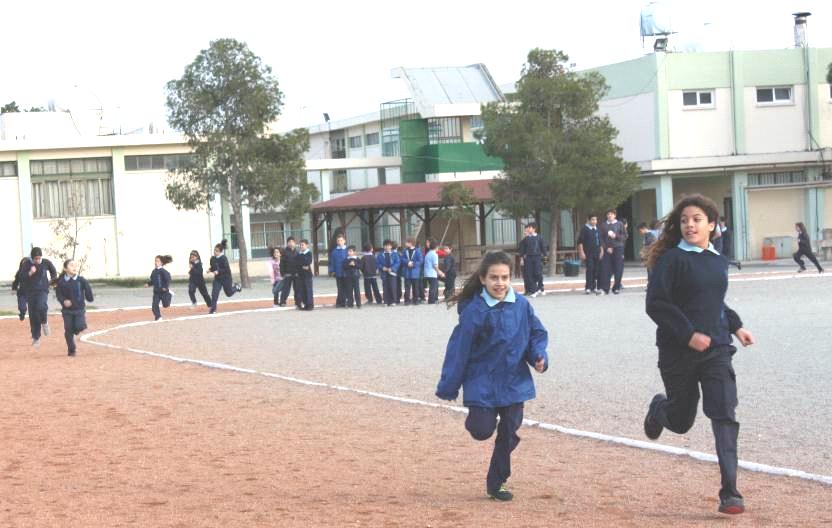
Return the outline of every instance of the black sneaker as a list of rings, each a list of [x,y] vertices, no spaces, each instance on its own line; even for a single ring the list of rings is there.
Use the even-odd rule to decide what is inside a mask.
[[[240,284],[236,283],[233,286],[235,291],[238,293],[242,291],[242,288]]]
[[[733,496],[726,498],[720,499],[720,504],[718,510],[721,513],[731,515],[743,514],[745,511],[743,498]]]
[[[495,500],[502,501],[510,501],[513,499],[513,495],[510,491],[509,492],[504,482],[498,490],[490,490],[487,492],[488,496]]]
[[[25,313],[20,313],[19,315],[19,319],[20,321],[24,321],[25,319]]]
[[[76,352],[73,350],[71,351],[69,351],[68,354],[69,357],[74,357],[76,356]]]
[[[657,405],[667,399],[665,395],[661,393],[654,396],[649,406],[647,414],[644,421],[644,430],[645,434],[649,439],[654,440],[658,439],[663,430],[663,426],[655,420],[655,412]]]

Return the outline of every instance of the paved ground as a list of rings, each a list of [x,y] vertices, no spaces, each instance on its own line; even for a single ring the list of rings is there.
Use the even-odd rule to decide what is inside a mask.
[[[492,442],[475,443],[464,430],[461,414],[242,373],[216,370],[84,344],[76,358],[67,359],[60,336],[50,336],[36,350],[30,346],[24,323],[0,319],[0,398],[3,402],[0,425],[0,527],[138,526],[169,527],[379,526],[450,527],[491,526],[545,527],[790,526],[830,526],[832,518],[828,505],[829,485],[742,471],[739,479],[749,510],[738,518],[728,519],[716,513],[718,473],[713,464],[528,428],[519,431],[523,440],[513,459],[512,487],[516,501],[504,504],[486,500],[482,487]],[[382,381],[396,378],[408,355],[423,360],[434,355],[423,338],[396,327],[407,309],[369,309],[359,314],[325,309],[311,313],[270,312],[256,343],[260,358],[278,358],[289,367],[307,358],[334,373],[371,351]],[[156,325],[141,346],[189,354],[224,340],[241,343],[243,333],[258,328],[256,314],[204,318],[197,334],[167,333],[169,329],[191,330],[190,322],[172,321]],[[374,316],[374,323],[359,325],[369,333],[386,326],[386,336],[362,339],[353,333],[324,359],[302,349],[329,320],[350,322]],[[90,331],[147,318],[140,310],[89,313]],[[598,299],[597,308],[624,301],[626,297]],[[294,321],[306,331],[274,331]],[[244,357],[242,348],[221,346],[222,352]],[[181,308],[165,312],[171,318],[193,313]],[[438,310],[424,320],[448,319],[449,315]],[[384,340],[388,346],[373,348],[372,341]],[[538,299],[540,308],[558,298]]]
[[[117,332],[105,337],[108,342],[213,361],[407,397],[432,400],[448,336],[458,318],[442,306],[394,307],[365,306],[361,311],[325,309],[306,314],[295,311],[255,313],[211,320],[176,321]],[[760,343],[734,356],[739,385],[740,457],[747,460],[832,475],[832,412],[828,403],[828,381],[832,375],[832,317],[826,317],[832,292],[832,281],[826,276],[809,275],[760,281],[732,281],[727,302],[738,311]],[[585,296],[579,293],[558,293],[532,300],[538,314],[550,332],[552,356],[550,372],[536,377],[539,397],[528,406],[528,417],[580,429],[642,439],[641,423],[648,400],[662,387],[656,364],[653,324],[643,312],[644,290],[633,286],[619,296]],[[688,435],[663,434],[660,442],[713,453],[710,424],[701,416]],[[615,326],[602,326],[596,321],[613,313],[618,317]]]

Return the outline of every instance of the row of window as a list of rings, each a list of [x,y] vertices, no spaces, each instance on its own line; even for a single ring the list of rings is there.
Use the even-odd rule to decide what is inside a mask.
[[[192,163],[193,158],[191,154],[167,154],[163,155],[147,155],[125,156],[125,171],[158,170],[173,170],[185,167]]]
[[[750,174],[748,176],[748,186],[786,185],[804,183],[808,182],[808,174],[804,171],[784,171],[780,172],[773,172]]]
[[[793,90],[791,86],[783,86],[779,87],[756,88],[756,103],[759,105],[774,105],[789,104],[793,102]],[[713,108],[715,104],[715,94],[713,90],[704,90],[700,91],[684,91],[682,95],[683,99],[683,106],[690,108]],[[832,97],[832,89],[829,96]]]
[[[373,146],[379,144],[379,132],[372,132],[374,133],[369,133],[364,136],[364,144],[367,146]],[[361,134],[356,136],[349,136],[349,147],[352,149],[357,149],[362,147],[362,138]]]

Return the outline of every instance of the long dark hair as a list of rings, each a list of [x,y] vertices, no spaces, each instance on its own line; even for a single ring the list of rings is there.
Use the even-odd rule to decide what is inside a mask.
[[[227,248],[228,243],[227,239],[223,239],[221,242],[215,245],[215,250],[218,249],[224,252]]]
[[[802,222],[796,222],[795,225],[801,234],[807,235],[808,234],[807,229],[804,223]]]
[[[163,266],[169,264],[173,260],[171,256],[169,255],[156,255],[155,259],[156,258],[159,259]]]
[[[670,249],[677,246],[682,239],[681,222],[681,214],[686,207],[694,206],[703,210],[707,216],[709,222],[718,223],[719,214],[718,207],[712,199],[700,194],[692,194],[684,197],[676,203],[673,209],[663,220],[663,229],[657,241],[648,247],[644,255],[648,269],[652,269],[663,254]],[[709,234],[709,239],[713,239],[714,235],[713,231]]]
[[[197,260],[201,261],[201,257],[199,253],[196,249],[195,249],[190,252],[190,256],[194,256],[198,259]]]
[[[448,309],[458,303],[466,302],[472,299],[481,292],[483,286],[481,280],[486,277],[491,266],[496,265],[507,265],[512,273],[513,271],[513,263],[511,257],[506,253],[502,251],[493,251],[485,254],[478,267],[478,269],[465,280],[462,290],[446,301]]]

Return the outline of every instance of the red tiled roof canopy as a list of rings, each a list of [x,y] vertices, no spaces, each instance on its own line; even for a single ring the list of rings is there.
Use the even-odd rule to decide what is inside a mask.
[[[391,207],[411,207],[442,206],[441,195],[442,186],[450,182],[427,182],[423,183],[389,184],[375,187],[315,204],[311,208],[313,212],[343,211],[353,211],[367,209],[379,209]],[[491,179],[463,181],[459,182],[472,191],[477,202],[492,202],[493,198],[490,186]]]

